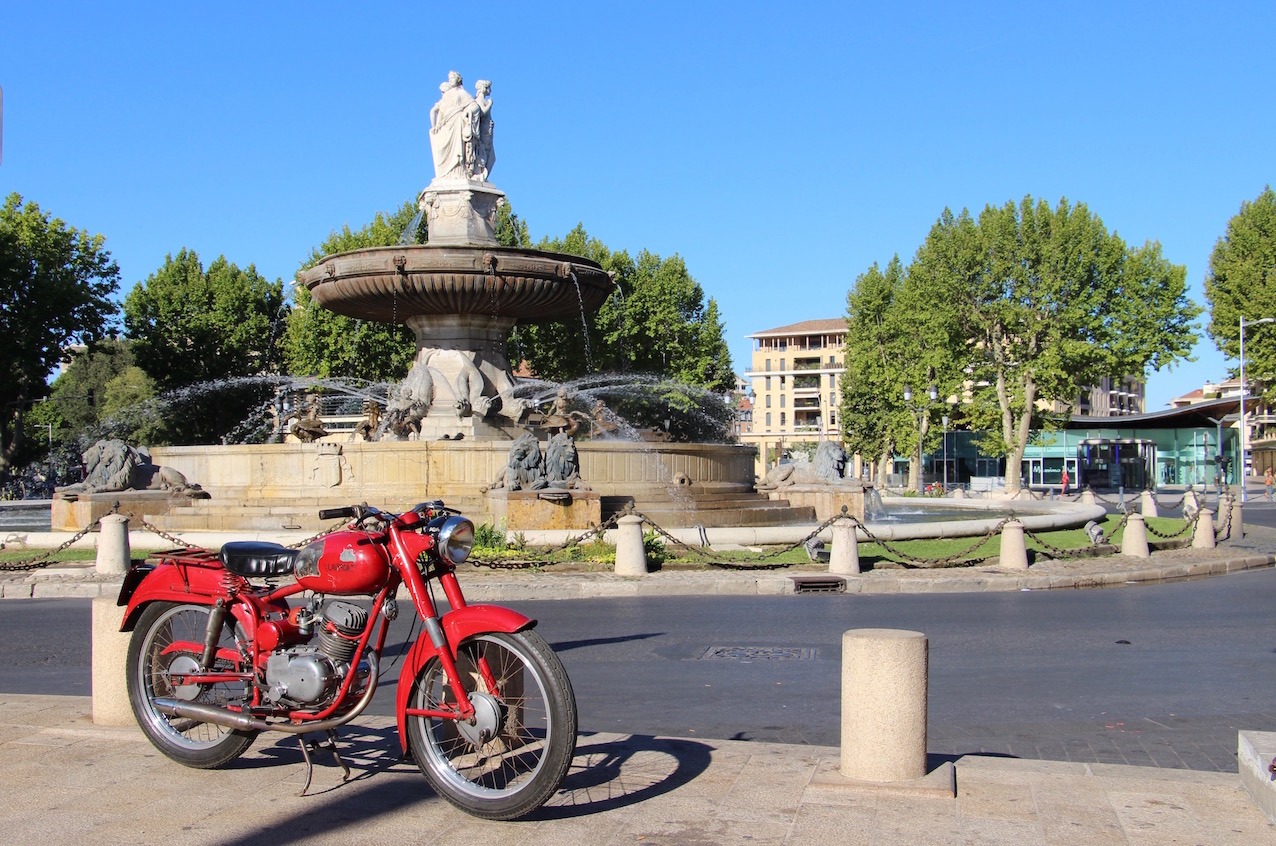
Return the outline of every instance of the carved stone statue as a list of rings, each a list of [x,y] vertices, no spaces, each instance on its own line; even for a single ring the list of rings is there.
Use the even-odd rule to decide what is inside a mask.
[[[848,458],[841,444],[831,441],[822,441],[817,448],[813,462],[809,464],[803,463],[785,464],[772,469],[757,486],[758,491],[770,491],[796,485],[854,485],[859,483],[855,480],[845,478],[845,470]]]
[[[551,437],[546,450],[545,463],[547,481],[550,488],[577,490],[590,490],[581,478],[579,470],[579,459],[574,440],[567,432],[559,432]]]
[[[433,398],[433,379],[426,364],[420,363],[414,365],[387,404],[386,415],[386,431],[390,439],[407,440],[420,433],[422,420],[428,415]]]
[[[496,490],[503,489],[508,491],[529,490],[542,490],[548,486],[538,440],[533,433],[528,432],[518,437],[511,446],[506,467],[502,469],[487,490]]]
[[[374,441],[379,429],[382,416],[382,410],[376,402],[370,399],[364,399],[362,403],[362,410],[365,418],[356,426],[353,436],[361,437],[366,441]]]
[[[303,443],[311,443],[319,440],[330,433],[324,428],[320,415],[318,398],[312,398],[304,415],[291,425],[290,432]]]
[[[200,486],[191,483],[176,469],[151,463],[149,456],[120,440],[110,439],[97,442],[81,455],[87,472],[84,482],[56,489],[60,498],[75,499],[77,494],[85,494],[131,490],[161,490],[196,498],[206,497]]]
[[[492,138],[491,101],[488,97],[492,84],[484,79],[477,87],[477,99],[462,89],[462,77],[455,71],[450,71],[447,82],[440,85],[441,98],[430,111],[431,130],[430,136],[436,179],[443,180],[462,179],[486,182],[495,160]]]

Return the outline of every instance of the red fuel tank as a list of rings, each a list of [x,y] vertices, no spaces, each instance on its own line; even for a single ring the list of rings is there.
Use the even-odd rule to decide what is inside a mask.
[[[294,572],[299,584],[309,590],[326,594],[373,594],[385,585],[391,572],[389,553],[383,544],[377,543],[365,533],[354,531],[340,531],[328,535],[306,546],[297,557]]]

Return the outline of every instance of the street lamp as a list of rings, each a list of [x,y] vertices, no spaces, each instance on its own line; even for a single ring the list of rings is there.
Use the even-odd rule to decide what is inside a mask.
[[[1247,448],[1246,444],[1248,429],[1246,418],[1245,400],[1247,389],[1245,375],[1245,329],[1247,322],[1242,314],[1239,319],[1240,341],[1239,357],[1240,361],[1240,450],[1238,474],[1240,479],[1241,493],[1241,502],[1245,504],[1247,500],[1246,481],[1246,462]],[[1266,317],[1251,321],[1247,325],[1256,325],[1276,322],[1276,317]]]
[[[949,416],[946,414],[942,416],[943,432],[943,480],[945,497],[947,494],[948,476],[947,472],[948,466],[947,430],[950,420]]]
[[[923,441],[925,415],[930,406],[921,404],[914,406],[912,402],[912,392],[909,386],[905,385],[903,389],[903,396],[906,407],[912,412],[917,415],[919,436],[917,450],[917,466],[918,470],[917,487],[917,493],[923,493],[922,471]],[[938,400],[938,390],[933,384],[928,387],[928,394],[931,405]]]

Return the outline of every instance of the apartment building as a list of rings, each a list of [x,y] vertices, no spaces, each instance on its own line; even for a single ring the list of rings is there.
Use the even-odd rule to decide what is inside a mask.
[[[815,442],[838,437],[837,417],[840,400],[839,380],[844,368],[844,353],[847,330],[846,318],[809,320],[748,335],[753,341],[751,367],[746,373],[753,394],[750,432],[740,432],[740,442],[758,446],[760,463],[765,463],[768,449],[800,442]]]

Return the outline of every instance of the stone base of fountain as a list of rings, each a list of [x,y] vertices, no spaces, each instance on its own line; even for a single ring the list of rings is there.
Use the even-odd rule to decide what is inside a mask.
[[[494,525],[554,530],[563,529],[587,529],[602,523],[602,496],[594,491],[551,489],[535,491],[488,491],[486,500],[487,511]]]
[[[76,494],[71,497],[54,496],[51,506],[51,531],[77,532],[115,510],[119,513],[149,520],[167,514],[173,507],[188,504],[191,500],[187,497],[176,495],[166,491],[115,491]]]
[[[464,440],[164,447],[151,450],[156,461],[178,469],[210,494],[212,499],[179,504],[152,521],[165,531],[276,531],[289,528],[313,532],[325,527],[317,518],[318,509],[363,502],[390,510],[404,510],[418,503],[438,498],[480,523],[500,524],[487,492],[508,462],[509,441]],[[631,505],[663,527],[794,525],[815,522],[814,509],[759,495],[753,487],[754,447],[715,444],[653,444],[618,441],[578,441],[580,474],[599,501],[599,512],[577,526],[585,529],[590,521],[603,520]],[[506,508],[506,526],[511,531],[543,528],[541,524],[521,522],[528,514]]]
[[[785,499],[790,505],[800,507],[805,506],[814,508],[816,519],[822,522],[840,514],[845,506],[849,514],[862,522],[865,518],[865,489],[858,485],[796,484],[772,492],[768,495],[775,500]]]
[[[427,222],[430,243],[437,246],[483,244],[496,244],[495,227],[498,208],[506,201],[504,193],[489,183],[463,179],[445,180],[435,179],[421,194],[419,200]]]

